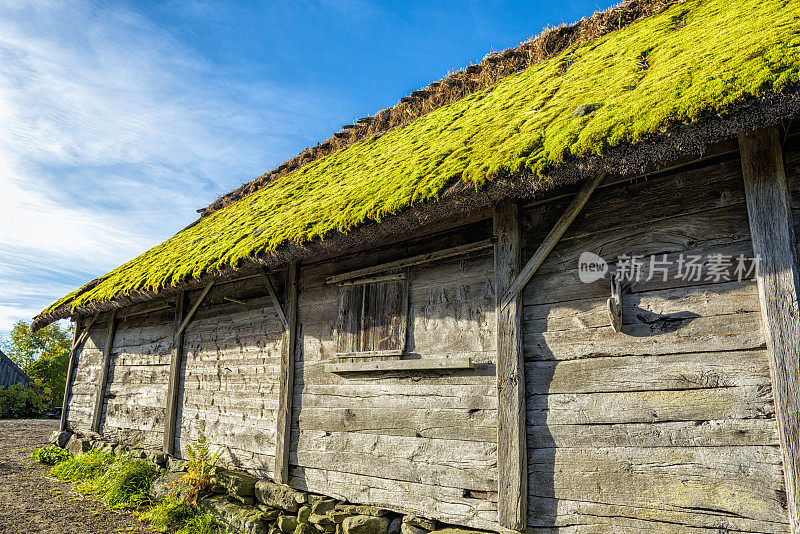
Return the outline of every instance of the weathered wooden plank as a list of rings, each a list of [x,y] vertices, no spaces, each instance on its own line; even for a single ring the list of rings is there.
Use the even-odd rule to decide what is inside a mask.
[[[768,386],[770,382],[768,359],[764,350],[686,353],[662,355],[643,355],[593,358],[562,361],[555,360],[526,362],[526,391],[531,394],[578,393],[683,389],[699,389],[738,386]]]
[[[541,518],[549,516],[546,510],[539,509],[540,497],[645,507],[717,510],[725,514],[759,521],[783,523],[787,517],[783,504],[780,453],[775,447],[687,447],[647,448],[629,447],[593,448],[583,449],[536,449],[531,451],[530,470],[531,513],[533,517]]]
[[[740,206],[744,211],[744,193],[741,180],[741,169],[737,154],[735,158],[705,166],[684,170],[671,174],[667,173],[645,180],[621,183],[608,187],[601,184],[581,211],[581,217],[574,221],[561,238],[558,248],[572,241],[592,241],[586,238],[599,234],[617,230],[616,234],[635,233],[645,220],[638,216],[643,205],[647,205],[646,224],[657,223],[666,219],[681,218],[697,213],[703,213],[715,208],[726,208],[720,211],[733,212],[732,206]],[[532,253],[565,210],[571,198],[564,198],[523,210],[523,220],[524,252]]]
[[[784,534],[789,526],[784,522],[774,522],[757,520],[741,517],[737,513],[710,509],[692,508],[655,504],[648,506],[639,506],[593,502],[579,497],[575,499],[539,497],[532,508],[531,517],[537,512],[536,523],[527,530],[531,533],[544,534],[583,534],[587,532],[607,534],[648,534],[654,532],[676,534],[697,533],[701,534],[734,532]]]
[[[520,532],[526,526],[527,498],[527,479],[525,431],[525,381],[522,345],[522,300],[513,286],[521,279],[525,279],[520,288],[529,280],[520,274],[521,258],[521,230],[519,205],[509,200],[504,200],[494,206],[494,229],[496,240],[495,255],[497,339],[497,384],[498,406],[497,424],[498,458],[498,522],[504,527]],[[512,296],[507,303],[501,300],[503,294]]]
[[[374,505],[406,513],[411,513],[446,522],[476,528],[497,530],[497,504],[491,500],[468,497],[469,493],[460,488],[439,487],[416,483],[305,467],[292,468],[290,484],[298,489],[323,493],[347,501]]]
[[[760,311],[755,281],[744,280],[700,286],[692,286],[650,291],[626,293],[623,300],[623,317],[626,324],[637,324],[640,316],[650,321],[693,316],[717,316]],[[524,322],[532,329],[538,329],[542,331],[557,331],[601,327],[610,325],[606,305],[607,296],[597,298],[592,298],[528,306],[523,309]]]
[[[104,347],[100,374],[100,378],[97,384],[97,391],[93,418],[91,427],[93,432],[99,433],[101,424],[108,380],[111,357],[111,351],[113,346],[114,338],[117,326],[117,311],[115,308],[111,313],[110,317],[108,321],[106,342]]]
[[[428,370],[437,369],[473,369],[474,365],[470,358],[463,358],[455,357],[453,358],[430,358],[403,360],[369,361],[357,362],[349,362],[326,364],[325,371],[332,373],[348,373],[392,371]]]
[[[167,403],[165,413],[165,422],[163,440],[163,453],[168,454],[174,453],[176,419],[178,414],[178,401],[180,390],[181,365],[183,357],[184,331],[181,327],[185,318],[184,308],[186,299],[184,291],[179,291],[176,302],[174,323],[175,327],[173,335],[171,360],[167,393]]]
[[[439,250],[419,255],[359,269],[337,275],[329,276],[325,279],[325,284],[335,284],[344,281],[362,277],[377,273],[433,262],[462,255],[489,248],[494,245],[492,238],[486,240],[480,241],[447,249]]]
[[[435,408],[419,409],[409,409],[391,412],[383,408],[347,409],[309,408],[295,409],[294,418],[300,431],[307,430],[337,432],[357,432],[373,434],[420,437],[496,443],[497,437],[497,411],[486,409],[462,409],[444,410]]]
[[[295,391],[295,401],[304,409],[313,407],[346,408],[394,408],[399,411],[407,409],[425,409],[435,407],[439,409],[497,409],[496,388],[495,384],[475,385],[420,384],[413,382],[400,385],[381,383],[374,384],[344,384],[340,385],[308,384],[300,391]]]
[[[528,399],[528,420],[531,425],[572,424],[578,425],[620,423],[639,423],[673,421],[702,421],[720,419],[774,419],[773,402],[769,386],[734,386],[721,388],[651,391],[627,391],[585,394],[581,393],[531,395]]]
[[[736,216],[739,221],[727,231],[720,229],[720,233],[713,233],[721,224],[711,224],[712,232],[707,229],[709,225],[696,221],[697,217],[692,215],[692,220],[672,219],[651,225],[643,224],[622,236],[612,233],[596,235],[593,243],[585,243],[585,250],[599,254],[609,262],[609,270],[615,268],[619,255],[640,255],[641,276],[631,284],[631,290],[637,292],[680,287],[704,285],[715,282],[726,282],[730,279],[708,277],[708,265],[712,256],[722,255],[734,260],[741,254],[746,258],[752,257],[752,249],[749,237],[743,237],[747,230],[743,213]],[[578,275],[579,255],[578,250],[572,250],[569,257],[553,257],[552,261],[561,265],[552,271],[543,270],[530,282],[524,292],[524,305],[532,305],[608,296],[609,290],[607,277],[591,283],[583,283]],[[687,274],[685,267],[682,271],[679,260],[682,255],[687,262],[692,256],[701,256],[698,262],[702,270],[701,275]],[[728,218],[723,210],[717,217],[710,217],[711,221],[725,222]],[[661,261],[666,262],[666,271],[651,269],[655,262],[656,269]],[[730,273],[736,278],[733,267]],[[744,264],[749,267],[750,261]]]
[[[526,360],[565,360],[601,356],[612,356],[708,352],[759,348],[765,344],[760,329],[760,316],[754,312],[719,316],[705,317],[680,316],[650,321],[646,318],[635,318],[636,324],[623,324],[622,333],[614,333],[610,326],[549,332],[543,332],[535,326],[526,325],[524,349]]]
[[[762,314],[762,327],[766,340],[772,374],[772,382],[783,463],[790,526],[793,533],[800,533],[800,396],[800,308],[799,301],[800,281],[798,260],[791,208],[791,199],[785,172],[781,144],[777,127],[773,126],[739,138],[743,176],[754,253],[760,260],[757,282]]]
[[[527,426],[527,431],[529,443],[535,443],[537,448],[555,448],[627,447],[713,447],[736,446],[778,446],[778,439],[776,425],[774,419],[720,419],[716,420],[665,421],[642,423],[628,423],[556,424],[552,423]]]
[[[289,478],[289,453],[291,433],[290,419],[292,412],[292,401],[294,390],[294,367],[297,356],[299,287],[300,272],[299,263],[295,261],[290,263],[287,267],[286,299],[286,311],[289,328],[284,335],[282,357],[279,381],[279,403],[277,421],[274,478],[277,483],[287,483]]]
[[[300,431],[293,441],[292,465],[320,468],[382,478],[389,476],[394,479],[430,485],[453,487],[486,492],[495,492],[497,488],[496,471],[496,444],[464,441],[354,433],[328,433],[321,431]]]
[[[555,246],[589,199],[591,195],[605,176],[605,174],[600,174],[588,180],[576,195],[562,215],[531,257],[510,284],[503,289],[501,303],[501,308],[506,307],[516,295],[520,293]],[[519,251],[521,255],[521,239],[520,237]],[[519,214],[517,210],[517,219],[519,219]]]

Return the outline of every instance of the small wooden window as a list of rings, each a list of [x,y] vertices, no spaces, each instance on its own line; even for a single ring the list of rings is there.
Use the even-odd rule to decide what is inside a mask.
[[[401,356],[405,348],[406,334],[408,289],[407,276],[403,273],[388,275],[341,283],[340,305],[338,318],[337,357],[353,356]]]

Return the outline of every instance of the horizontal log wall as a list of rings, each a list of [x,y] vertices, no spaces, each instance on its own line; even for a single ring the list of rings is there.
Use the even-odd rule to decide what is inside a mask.
[[[491,250],[412,267],[409,272],[409,324],[406,354],[421,358],[472,357],[475,370],[391,372],[343,375],[325,372],[324,365],[335,357],[339,286],[323,284],[326,276],[348,271],[348,264],[330,263],[302,268],[298,321],[302,344],[296,360],[290,464],[290,485],[343,498],[352,502],[373,504],[462,525],[491,529],[497,527],[496,428],[497,407],[494,363],[495,341],[493,256]],[[361,267],[395,259],[392,254],[408,256],[457,244],[457,240],[477,240],[491,229],[484,223],[473,232],[429,240],[414,247],[352,258],[353,266]]]
[[[222,285],[211,290],[185,332],[181,375],[175,450],[185,457],[187,446],[197,441],[202,431],[211,446],[211,450],[222,449],[221,459],[259,474],[272,477],[274,466],[277,398],[283,326],[259,277],[240,283]],[[199,297],[195,292],[189,295],[189,304]]]
[[[588,250],[611,261],[624,254],[643,256],[644,278],[648,278],[650,255],[675,261],[682,254],[752,254],[739,160],[731,159],[642,182],[599,189],[525,289],[523,314],[528,422],[529,496],[528,523],[532,532],[722,531],[787,532],[788,523],[768,364],[761,331],[758,295],[752,278],[744,281],[684,280],[675,277],[675,266],[665,282],[659,272],[651,281],[641,280],[623,295],[623,332],[613,332],[605,303],[610,294],[608,277],[587,285],[578,279],[578,256]],[[538,206],[527,213],[527,257],[559,214],[568,199]]]
[[[103,353],[107,335],[107,322],[92,327],[86,340],[78,350],[70,395],[68,402],[67,421],[68,428],[74,431],[89,432],[91,429],[97,393],[97,384],[100,379]]]
[[[111,352],[104,410],[100,428],[104,436],[149,448],[156,448],[160,446],[163,433],[170,353],[172,338],[171,324],[172,310],[164,310],[156,313],[131,317],[119,321]]]

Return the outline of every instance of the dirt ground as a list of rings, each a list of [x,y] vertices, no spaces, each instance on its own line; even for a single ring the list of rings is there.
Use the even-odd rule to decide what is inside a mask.
[[[50,433],[58,428],[58,420],[0,420],[0,533],[5,534],[103,534],[119,532],[126,533],[147,533],[152,532],[130,516],[106,510],[103,504],[81,496],[72,490],[71,485],[48,476],[48,467],[36,463],[29,455],[35,449],[46,444]]]

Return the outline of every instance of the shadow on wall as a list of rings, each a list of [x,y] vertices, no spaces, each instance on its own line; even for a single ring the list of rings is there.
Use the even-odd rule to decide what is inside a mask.
[[[569,490],[561,489],[557,495],[555,476],[560,478],[559,485],[563,487],[569,478],[584,476],[576,469],[575,473],[564,472],[564,465],[556,466],[557,447],[564,447],[564,433],[581,432],[580,427],[576,425],[574,430],[567,428],[556,429],[551,427],[549,404],[551,393],[565,393],[562,384],[553,391],[551,387],[557,366],[565,364],[564,356],[559,357],[553,353],[559,350],[554,342],[552,348],[543,335],[547,331],[540,329],[536,331],[525,331],[524,335],[536,338],[534,354],[526,354],[526,392],[528,463],[528,526],[539,528],[562,527],[573,520],[565,517],[568,503],[560,502]],[[586,331],[584,339],[587,344],[593,345],[598,336],[618,336],[618,343],[625,343],[625,339],[648,337],[670,334],[684,328],[700,316],[694,312],[682,311],[665,314],[659,314],[640,307],[641,296],[627,293],[623,296],[624,306],[622,331],[614,334],[609,322],[608,326],[596,326],[589,328],[583,325],[574,329]],[[586,439],[575,436],[569,441],[579,441],[583,447],[593,447]],[[589,311],[578,306],[572,310],[578,316]],[[580,358],[590,358],[604,355],[591,353]],[[552,432],[561,433],[561,438],[557,440]],[[592,497],[582,495],[588,502]],[[578,386],[575,395],[580,395]],[[534,371],[536,376],[529,376]],[[579,419],[581,414],[575,414]]]

